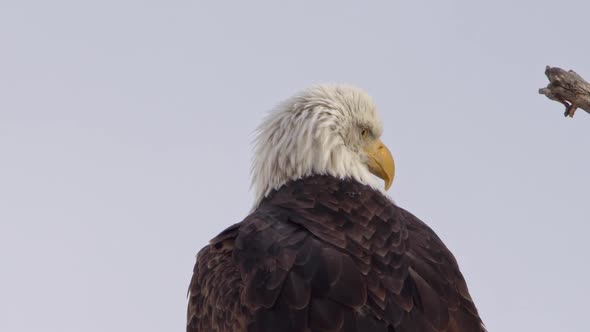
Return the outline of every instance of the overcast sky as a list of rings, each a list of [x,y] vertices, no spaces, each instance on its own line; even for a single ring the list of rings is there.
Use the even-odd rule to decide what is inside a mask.
[[[590,79],[590,44],[588,40],[589,1],[383,1],[379,3],[343,1],[235,1],[230,5],[221,1],[48,1],[0,0],[0,331],[98,332],[111,331],[184,331],[186,294],[196,252],[221,230],[245,217],[253,201],[249,180],[252,132],[265,113],[281,100],[314,83],[341,82],[361,86],[374,97],[384,121],[384,138],[396,159],[397,175],[390,193],[397,203],[430,224],[456,256],[489,331],[588,331],[590,231],[590,115],[580,110],[572,120],[563,118],[563,106],[536,93],[546,83],[545,64],[574,70]]]

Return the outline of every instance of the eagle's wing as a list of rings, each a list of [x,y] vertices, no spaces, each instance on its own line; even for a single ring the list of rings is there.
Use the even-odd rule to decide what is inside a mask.
[[[245,331],[248,314],[239,303],[238,299],[242,281],[232,257],[233,245],[239,226],[236,224],[227,229],[212,240],[210,245],[203,248],[198,254],[189,288],[189,300],[187,312],[187,332],[224,332]]]

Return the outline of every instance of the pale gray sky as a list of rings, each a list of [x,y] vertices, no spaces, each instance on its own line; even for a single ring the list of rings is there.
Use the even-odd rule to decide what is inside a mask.
[[[574,119],[564,119],[562,106],[536,93],[547,83],[543,68],[548,64],[574,70],[590,78],[588,31],[589,1],[395,1],[385,2],[317,1],[244,1],[235,3],[187,1],[48,1],[0,0],[0,331],[100,332],[109,331],[183,331],[185,322],[186,292],[196,253],[215,234],[246,216],[252,202],[248,178],[252,132],[264,114],[279,101],[315,82],[344,82],[362,87],[375,98],[384,121],[384,138],[397,160],[397,176],[391,192],[396,201],[431,225],[456,255],[489,331],[588,331],[589,261],[590,116],[580,110]]]

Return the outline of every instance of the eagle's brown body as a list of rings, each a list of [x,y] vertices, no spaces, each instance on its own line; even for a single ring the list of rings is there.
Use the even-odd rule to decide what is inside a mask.
[[[380,193],[369,187],[350,180],[342,180],[327,176],[315,176],[289,183],[263,200],[257,209],[241,222],[224,231],[199,253],[190,287],[187,332],[305,332],[341,331],[346,332],[420,332],[424,331],[471,332],[485,331],[454,257],[431,229],[410,213],[398,207]]]

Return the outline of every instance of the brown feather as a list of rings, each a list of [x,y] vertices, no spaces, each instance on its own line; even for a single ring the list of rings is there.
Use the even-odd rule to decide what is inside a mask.
[[[270,331],[293,332],[329,331],[338,332],[364,331],[369,332],[484,332],[484,328],[455,259],[443,243],[429,227],[410,213],[398,207],[380,193],[356,182],[325,176],[314,176],[289,183],[263,200],[258,208],[243,221],[225,230],[199,253],[191,282],[188,311],[187,332],[232,331],[266,332]]]

